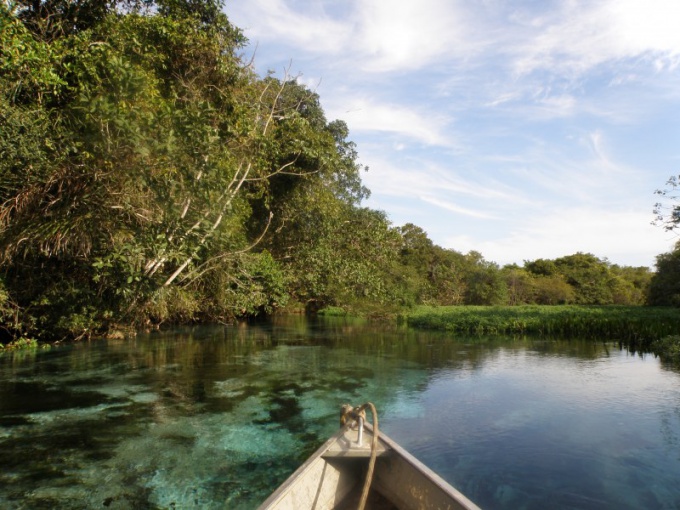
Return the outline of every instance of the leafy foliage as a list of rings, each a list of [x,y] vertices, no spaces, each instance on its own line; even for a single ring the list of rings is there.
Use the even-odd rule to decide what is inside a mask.
[[[313,311],[332,305],[345,310],[386,310],[425,303],[450,305],[477,304],[643,303],[649,281],[643,270],[615,267],[589,254],[526,263],[525,267],[500,268],[475,251],[466,254],[437,246],[415,224],[393,227],[384,213],[360,206],[370,192],[362,185],[358,153],[344,121],[326,119],[319,96],[292,77],[257,76],[237,54],[245,41],[241,31],[230,23],[219,0],[44,0],[0,3],[0,207],[0,341],[21,338],[82,338],[125,327],[156,327],[165,322],[230,321],[238,317],[273,313],[291,301]]]
[[[634,268],[629,267],[623,268],[614,265],[591,254],[578,253],[553,260],[540,259],[525,263],[525,267],[535,278],[535,304],[566,304],[571,303],[589,305],[617,304],[626,305],[641,305],[646,303],[646,293],[651,277],[649,269],[644,267]]]
[[[651,281],[649,292],[649,302],[653,305],[661,305],[680,306],[680,245],[676,245],[675,249],[671,253],[660,254],[657,258],[656,266],[657,270]]]
[[[371,270],[386,255],[368,251],[374,233],[391,236],[385,215],[357,208],[369,191],[361,185],[356,149],[342,121],[326,122],[318,96],[290,78],[257,77],[236,54],[245,39],[223,14],[221,2],[185,0],[78,2],[51,0],[0,8],[3,22],[0,109],[3,128],[0,137],[0,253],[7,292],[23,315],[18,329],[60,337],[87,336],[127,322],[144,326],[202,319],[230,320],[236,316],[270,312],[286,303],[290,293],[308,301],[328,302],[363,296],[384,298],[379,275]],[[325,237],[310,229],[307,219],[318,215]],[[361,228],[342,230],[348,222]]]

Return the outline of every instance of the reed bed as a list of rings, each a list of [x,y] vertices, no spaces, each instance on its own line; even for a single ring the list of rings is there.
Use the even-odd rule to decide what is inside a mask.
[[[466,335],[487,335],[491,334],[514,335],[530,335],[535,334],[548,337],[575,338],[585,338],[621,341],[638,348],[649,347],[651,343],[667,336],[680,334],[680,309],[663,307],[595,306],[529,306],[510,307],[493,306],[418,307],[402,317],[408,325],[417,328],[443,330]]]

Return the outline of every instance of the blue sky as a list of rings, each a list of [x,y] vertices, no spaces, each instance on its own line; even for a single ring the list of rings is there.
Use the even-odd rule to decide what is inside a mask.
[[[369,167],[362,180],[373,193],[364,205],[385,211],[395,226],[410,222],[422,227],[436,244],[465,253],[476,249],[488,260],[502,264],[587,252],[620,265],[653,267],[656,255],[671,250],[678,236],[651,225],[656,190],[680,170],[680,0],[227,0],[226,13],[251,41],[243,53],[263,76],[269,69],[281,78],[286,71],[319,94],[328,120],[341,119],[347,123],[363,164]]]

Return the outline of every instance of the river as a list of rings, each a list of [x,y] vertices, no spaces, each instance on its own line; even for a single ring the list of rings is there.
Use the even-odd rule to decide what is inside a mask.
[[[126,340],[105,340],[0,355],[0,509],[186,509],[253,509],[337,428],[340,404],[373,401],[379,410],[381,429],[484,509],[680,509],[680,372],[648,354],[634,354],[607,342],[497,338],[461,338],[352,320],[281,317],[267,323],[236,326],[207,326],[142,335]]]

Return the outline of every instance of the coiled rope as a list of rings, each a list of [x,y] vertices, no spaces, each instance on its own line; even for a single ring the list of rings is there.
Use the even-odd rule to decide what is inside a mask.
[[[345,425],[348,419],[355,421],[358,425],[360,420],[364,419],[366,408],[370,409],[373,419],[373,438],[371,444],[371,454],[359,504],[357,510],[364,510],[372,482],[377,454],[377,449],[379,437],[378,418],[377,411],[373,403],[367,402],[364,404],[354,408],[348,404],[342,405],[341,425]]]

